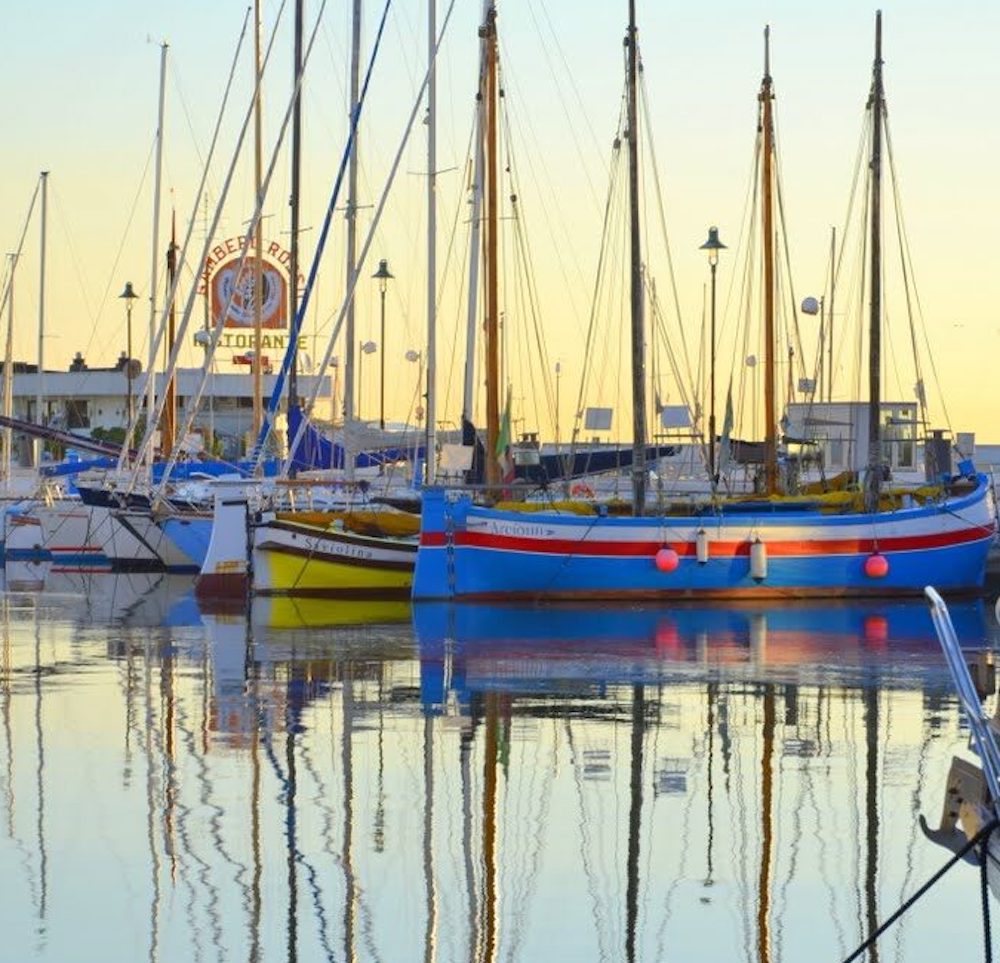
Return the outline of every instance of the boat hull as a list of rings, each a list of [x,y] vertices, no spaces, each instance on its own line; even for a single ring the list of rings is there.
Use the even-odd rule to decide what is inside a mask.
[[[356,535],[351,532],[318,530],[314,527],[286,520],[265,519],[254,526],[253,575],[253,593],[310,596],[364,598],[410,598],[417,548],[416,540]]]
[[[94,508],[79,501],[66,501],[40,506],[36,512],[42,531],[43,544],[51,555],[53,571],[110,571],[110,565],[103,549],[104,536],[110,528],[110,515],[106,509],[95,513]]]
[[[981,476],[967,493],[935,503],[871,515],[854,514],[832,515],[767,506],[755,510],[742,506],[734,513],[633,518],[571,515],[548,511],[525,513],[474,506],[469,498],[432,489],[424,494],[421,542],[414,581],[415,599],[687,599],[737,599],[887,596],[918,594],[929,581],[949,592],[974,591],[983,584],[987,554],[996,532],[992,492]],[[869,561],[876,554],[887,562],[885,574],[875,575]]]

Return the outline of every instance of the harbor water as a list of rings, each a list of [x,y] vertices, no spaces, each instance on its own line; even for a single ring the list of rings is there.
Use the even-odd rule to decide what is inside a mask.
[[[0,603],[3,649],[0,695],[0,959],[18,961],[358,960],[393,961],[844,960],[952,856],[920,829],[940,823],[952,756],[969,758],[968,731],[923,602],[644,607],[453,606],[258,598],[249,612],[201,612],[186,577],[59,574],[40,566],[11,567]],[[984,925],[978,868],[960,862],[883,936],[868,959],[919,961],[984,958]],[[992,597],[952,603],[953,621],[970,656],[997,643]]]

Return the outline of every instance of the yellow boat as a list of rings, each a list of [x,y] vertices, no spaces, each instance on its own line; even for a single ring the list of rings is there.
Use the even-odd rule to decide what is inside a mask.
[[[417,548],[417,538],[364,534],[349,530],[342,513],[267,513],[253,528],[253,590],[256,594],[351,598],[409,599]],[[351,513],[360,526],[370,524],[357,513]],[[363,513],[389,516],[397,513]]]

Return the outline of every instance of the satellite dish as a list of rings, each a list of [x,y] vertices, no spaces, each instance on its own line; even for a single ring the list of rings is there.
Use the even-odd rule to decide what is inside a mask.
[[[751,368],[755,367],[757,363],[757,359],[755,355],[751,355],[746,358],[746,365]]]
[[[207,349],[212,343],[212,335],[210,331],[202,329],[196,332],[193,337],[194,343]]]
[[[808,315],[818,315],[820,311],[820,305],[818,300],[814,297],[809,296],[802,301],[801,308],[802,312]]]
[[[419,361],[421,356],[419,352],[413,349],[409,349],[405,354],[405,359],[410,362],[415,362]]]
[[[366,341],[361,345],[361,349],[363,353],[368,354],[374,353],[377,349],[377,344],[373,341]]]

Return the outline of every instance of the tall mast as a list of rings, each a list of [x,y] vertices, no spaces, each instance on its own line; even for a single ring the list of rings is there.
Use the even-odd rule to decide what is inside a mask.
[[[868,512],[877,511],[881,484],[881,437],[880,414],[881,388],[880,384],[881,298],[881,199],[882,127],[884,111],[881,42],[881,10],[876,15],[876,39],[872,89],[869,105],[872,125],[870,267],[871,285],[869,348],[869,429],[867,475],[865,485],[865,507]]]
[[[486,45],[486,72],[485,95],[487,190],[486,194],[485,284],[486,392],[486,485],[495,486],[500,482],[500,470],[496,449],[499,433],[499,332],[498,309],[498,273],[497,268],[498,246],[497,123],[497,48],[495,3],[490,2],[486,22],[482,29]]]
[[[150,307],[149,330],[149,352],[147,366],[147,419],[152,419],[156,405],[155,382],[156,357],[153,350],[155,341],[156,325],[159,255],[158,251],[159,237],[160,203],[162,172],[162,153],[164,125],[167,43],[162,43],[161,50],[160,79],[157,126],[151,254]],[[150,445],[148,456],[148,464],[151,468],[153,456],[153,449]]]
[[[643,514],[645,505],[646,471],[645,459],[646,433],[644,351],[644,329],[641,250],[640,241],[639,207],[637,81],[638,77],[637,32],[635,20],[635,0],[629,0],[629,23],[626,44],[628,56],[627,72],[630,223],[631,271],[631,332],[633,423],[633,462],[632,466],[633,512],[636,516]]]
[[[41,174],[40,255],[38,334],[38,346],[37,357],[38,361],[35,418],[37,424],[44,424],[43,406],[44,402],[44,347],[46,275],[47,215],[47,180],[50,173],[44,170]],[[36,468],[40,466],[43,441],[38,437],[34,442],[34,461]]]
[[[8,321],[6,333],[3,368],[3,415],[7,418],[12,418],[12,390],[13,382],[12,359],[12,347],[14,316],[14,277],[19,254],[12,253],[8,255],[10,265],[9,274],[8,303]],[[2,432],[2,476],[4,481],[9,483],[12,457],[12,431],[10,427],[5,427]]]
[[[174,447],[176,428],[176,381],[174,375],[171,371],[164,389],[166,400],[161,423],[161,453],[164,458],[170,457]],[[171,239],[167,252],[167,291],[173,289],[177,266],[176,216],[174,211],[171,223]],[[172,353],[176,335],[176,298],[171,300],[168,317],[168,328],[166,346],[167,358]]]
[[[773,96],[769,57],[769,25],[765,30],[765,68],[760,94],[763,133],[762,156],[762,215],[764,275],[765,397],[764,411],[765,421],[765,478],[767,495],[777,492],[777,446],[776,441],[774,283],[773,188],[773,157],[774,147],[773,124]]]
[[[263,236],[263,220],[260,209],[263,200],[261,192],[262,170],[261,14],[260,0],[254,0],[254,48],[255,80],[254,109],[254,177],[255,205],[258,213],[255,233],[253,267],[253,413],[252,430],[254,440],[260,436],[263,417],[261,344],[263,287],[262,268]]]
[[[297,383],[299,327],[297,323],[298,301],[298,276],[300,215],[301,135],[301,88],[298,81],[302,62],[303,12],[304,0],[296,0],[294,18],[293,82],[296,86],[292,125],[291,216],[291,233],[289,271],[289,311],[290,337],[294,352],[288,374],[287,405],[288,411],[298,404],[298,387]]]
[[[349,161],[348,180],[348,195],[346,209],[347,228],[346,263],[346,288],[350,295],[346,317],[345,340],[344,415],[345,427],[345,441],[350,432],[350,423],[355,417],[354,403],[355,395],[355,354],[356,346],[354,290],[355,286],[357,237],[356,214],[358,174],[358,143],[359,131],[355,130]],[[350,115],[353,122],[358,108],[359,88],[361,15],[361,0],[353,0],[350,96]],[[354,478],[353,453],[345,450],[345,467],[349,480]],[[384,350],[384,345],[380,345],[378,350]]]
[[[427,199],[428,216],[427,231],[428,264],[427,289],[426,399],[425,408],[425,477],[428,484],[434,484],[436,475],[435,451],[436,443],[436,400],[435,383],[436,361],[436,133],[436,42],[437,38],[436,15],[436,0],[428,0],[428,59],[429,63],[427,116],[428,124],[427,160],[428,164]]]
[[[475,447],[476,442],[473,411],[476,385],[475,370],[477,333],[476,320],[479,289],[480,247],[482,220],[484,156],[484,135],[485,87],[487,64],[487,44],[484,32],[480,30],[481,42],[474,148],[470,220],[469,269],[467,305],[466,351],[462,419],[462,444]],[[483,0],[482,20],[485,25],[492,0]]]

